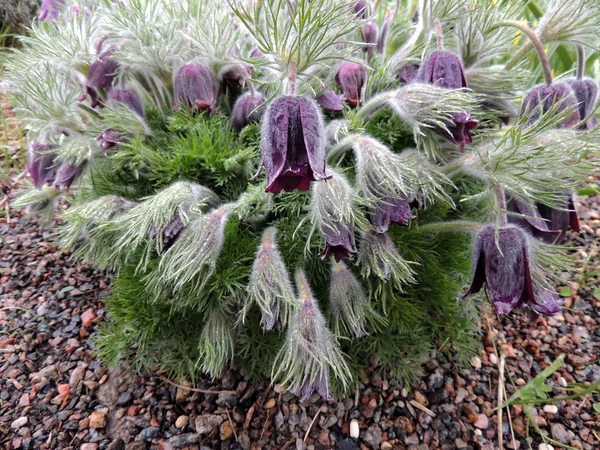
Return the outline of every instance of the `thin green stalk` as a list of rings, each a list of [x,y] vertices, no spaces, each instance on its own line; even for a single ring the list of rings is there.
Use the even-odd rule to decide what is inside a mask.
[[[576,74],[577,80],[581,81],[583,78],[585,71],[585,52],[583,47],[580,43],[577,46],[578,57],[577,66],[577,72]]]
[[[417,228],[421,232],[431,232],[435,233],[440,232],[465,232],[469,233],[474,231],[478,231],[485,225],[477,222],[463,221],[448,221],[446,222],[438,222],[421,225]]]

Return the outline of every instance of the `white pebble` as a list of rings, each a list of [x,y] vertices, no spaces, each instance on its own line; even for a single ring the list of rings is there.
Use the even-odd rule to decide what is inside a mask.
[[[492,352],[489,356],[489,360],[492,365],[496,365],[498,361],[498,360],[495,354],[493,353]]]
[[[476,356],[471,359],[471,364],[474,368],[478,369],[482,367],[482,362],[480,358]]]
[[[549,444],[547,444],[543,443],[539,445],[539,450],[554,450],[554,447]]]
[[[543,406],[543,410],[544,412],[550,414],[556,414],[558,411],[558,409],[556,405],[549,405],[551,404]]]
[[[476,428],[474,432],[476,436],[477,435],[480,436],[482,435],[482,431],[480,429]]]
[[[29,422],[27,417],[20,417],[12,422],[11,424],[11,428],[15,430],[18,429],[19,429]]]
[[[353,439],[358,439],[359,435],[359,423],[356,419],[352,419],[350,423],[350,437],[355,438]]]
[[[559,383],[561,387],[566,388],[568,385],[566,379],[564,377],[560,377],[558,380]]]

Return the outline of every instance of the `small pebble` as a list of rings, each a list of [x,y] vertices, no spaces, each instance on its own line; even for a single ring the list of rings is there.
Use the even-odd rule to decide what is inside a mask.
[[[543,406],[543,410],[544,412],[550,414],[556,414],[558,411],[558,407],[555,405],[549,405],[551,404]]]
[[[350,423],[350,436],[353,438],[357,439],[359,436],[359,423],[356,419],[352,419]]]
[[[568,385],[566,379],[564,377],[560,377],[558,380],[560,386],[564,388],[566,388]]]
[[[471,359],[471,364],[474,368],[478,369],[482,367],[482,362],[480,358],[476,356]]]
[[[539,445],[538,449],[541,450],[554,450],[554,447],[552,445],[543,443]]]
[[[493,353],[492,352],[489,356],[489,360],[492,365],[496,365],[498,361],[498,360],[495,354]]]
[[[176,421],[175,426],[180,429],[184,427],[188,424],[189,420],[189,416],[185,415],[182,415],[178,417]]]

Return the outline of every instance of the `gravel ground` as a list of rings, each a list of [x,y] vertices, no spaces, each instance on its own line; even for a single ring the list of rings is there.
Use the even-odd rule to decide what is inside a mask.
[[[552,397],[567,396],[570,383],[590,384],[600,377],[600,300],[592,295],[599,282],[597,245],[600,240],[600,196],[581,199],[582,235],[572,237],[579,272],[571,276],[559,274],[574,295],[568,297],[565,311],[553,317],[534,321],[519,313],[500,320],[490,312],[480,324],[485,351],[465,369],[458,369],[442,355],[433,355],[418,384],[410,391],[367,370],[354,396],[327,403],[315,398],[306,404],[266,382],[248,383],[232,370],[215,383],[206,378],[195,386],[177,386],[157,376],[140,377],[121,370],[108,370],[94,356],[91,339],[104,314],[102,299],[108,292],[110,280],[87,265],[69,260],[69,254],[56,248],[51,230],[40,230],[35,220],[9,208],[23,176],[15,166],[9,177],[0,182],[0,392],[0,449],[21,449],[128,449],[365,449],[499,449],[499,429],[506,449],[549,449],[529,423],[522,406],[510,407],[510,419],[506,409],[498,426],[497,402],[499,381],[509,396],[553,362],[561,353],[566,355],[564,366],[548,379]],[[530,409],[539,429],[561,443],[585,450],[600,449],[600,414],[592,407],[600,402],[600,395],[589,395]],[[8,158],[18,150],[18,142],[10,142]],[[499,365],[505,361],[506,377],[499,376]]]

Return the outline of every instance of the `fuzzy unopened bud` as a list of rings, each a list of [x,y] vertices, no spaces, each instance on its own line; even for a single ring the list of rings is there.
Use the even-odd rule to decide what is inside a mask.
[[[395,14],[391,12],[386,14],[385,18],[379,33],[379,36],[377,40],[377,53],[383,54],[385,51],[386,42],[390,27],[392,21]]]
[[[567,110],[571,112],[564,121],[557,125],[557,128],[572,128],[581,120],[578,107],[578,101],[573,92],[572,88],[567,83],[559,83],[548,86],[546,85],[535,87],[528,92],[524,98],[521,106],[520,117],[527,117],[526,126],[530,126],[540,120],[541,115],[547,113],[551,108],[555,107],[557,111],[562,112]]]
[[[331,313],[337,329],[342,327],[349,331],[356,339],[366,335],[365,326],[365,316],[366,312],[369,308],[368,300],[360,284],[354,275],[343,262],[332,262],[331,278],[330,287],[330,296]]]
[[[301,396],[301,401],[307,401],[315,392],[325,399],[331,399],[330,375],[332,371],[337,375],[345,388],[347,386],[349,370],[339,347],[331,332],[327,327],[326,322],[313,297],[305,275],[301,269],[296,272],[296,283],[298,290],[298,306],[291,319],[285,342],[279,353],[275,364],[276,372],[273,376],[274,379],[281,379],[282,384],[293,393]]]
[[[175,75],[174,86],[174,97],[173,108],[178,109],[182,107],[190,109],[197,109],[202,110],[206,109],[212,114],[215,108],[218,95],[218,83],[212,71],[207,67],[198,63],[189,63],[180,68]]]
[[[405,284],[414,282],[413,271],[408,263],[398,252],[392,240],[387,233],[379,233],[372,229],[365,233],[360,244],[358,259],[363,275],[367,277],[372,275],[384,282],[392,281],[399,288]]]
[[[364,43],[369,45],[364,47],[364,51],[368,54],[369,58],[372,56],[376,47],[378,30],[375,22],[371,21],[364,25],[361,30],[363,38]]]
[[[499,314],[509,314],[516,306],[527,305],[540,314],[553,314],[561,308],[552,294],[537,292],[532,279],[530,256],[530,244],[526,233],[520,228],[513,226],[504,227],[496,231],[494,225],[487,225],[478,234],[475,240],[473,252],[473,281],[465,296],[479,292],[485,283],[496,310]]]
[[[332,254],[337,262],[356,253],[356,246],[353,227],[354,221],[353,193],[352,188],[343,176],[332,171],[328,180],[313,185],[312,212],[315,224],[319,227],[325,243],[325,249],[320,253],[320,258],[325,258]]]
[[[366,81],[367,73],[367,69],[362,65],[350,62],[344,62],[339,67],[334,78],[337,85],[341,88],[345,98],[351,106],[356,106],[359,104],[361,97],[361,93]]]
[[[91,64],[88,73],[88,78],[86,83],[87,93],[90,96],[92,108],[98,106],[101,101],[102,94],[111,90],[118,71],[120,67],[119,63],[113,56],[117,50],[117,46],[110,46],[107,50],[100,54],[98,58]]]
[[[119,104],[121,104],[125,106],[140,117],[145,117],[144,109],[141,97],[139,93],[134,89],[112,89],[109,96],[109,104],[114,107]]]
[[[265,192],[277,193],[283,190],[287,192],[294,190],[308,190],[311,181],[320,180],[328,178],[325,172],[325,134],[322,118],[315,103],[305,97],[297,96],[286,96],[275,99],[268,107],[262,122],[261,137],[261,168],[265,169],[268,185]]]
[[[65,162],[57,169],[56,176],[54,181],[54,185],[57,189],[62,190],[68,190],[77,177],[82,173],[86,163],[85,161],[80,163],[72,162]]]
[[[265,107],[261,105],[266,101],[263,95],[257,92],[254,93],[248,92],[239,97],[235,103],[232,112],[231,124],[236,133],[240,133],[243,128],[251,123],[259,122],[264,112]]]
[[[56,146],[49,144],[43,144],[36,140],[32,140],[29,146],[27,157],[27,169],[33,181],[33,183],[36,189],[41,189],[45,183],[51,184],[55,174],[55,159],[56,155],[51,152]]]
[[[575,78],[570,78],[565,81],[571,88],[577,100],[580,120],[583,120],[591,114],[595,110],[598,94],[598,85],[595,80],[586,77],[580,80]],[[586,130],[590,130],[596,127],[597,123],[596,117],[592,116],[587,122],[579,127],[579,129]]]
[[[408,196],[404,196],[397,198],[388,198],[380,200],[370,208],[369,220],[374,227],[380,234],[388,231],[392,223],[406,224],[411,220],[415,218],[412,213],[411,205]]]
[[[261,312],[261,326],[266,330],[279,330],[287,326],[289,318],[295,307],[295,297],[288,273],[276,243],[276,227],[269,227],[265,231],[254,262],[248,287],[248,300],[242,314],[243,321],[250,305],[256,302]]]

